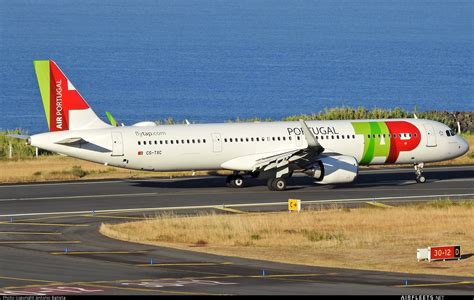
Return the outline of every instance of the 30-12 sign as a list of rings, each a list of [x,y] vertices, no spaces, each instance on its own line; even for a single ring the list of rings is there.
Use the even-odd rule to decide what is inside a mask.
[[[459,246],[441,246],[439,247],[430,247],[430,260],[436,260],[455,259],[460,259],[461,257],[461,247]]]

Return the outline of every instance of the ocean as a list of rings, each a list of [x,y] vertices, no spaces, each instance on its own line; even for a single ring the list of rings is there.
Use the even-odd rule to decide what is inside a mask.
[[[0,129],[22,128],[32,133],[47,131],[47,126],[32,61],[38,59],[54,59],[99,116],[106,120],[104,111],[110,111],[121,123],[130,124],[145,120],[161,120],[168,117],[195,122],[224,122],[230,119],[259,117],[277,120],[290,115],[317,112],[326,108],[344,105],[387,108],[400,107],[409,110],[474,110],[474,1],[361,1],[171,0],[108,0],[94,1],[0,0]]]

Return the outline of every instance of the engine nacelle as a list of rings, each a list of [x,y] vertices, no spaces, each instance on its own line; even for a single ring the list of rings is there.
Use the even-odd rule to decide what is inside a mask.
[[[358,163],[356,159],[352,156],[340,155],[336,155],[332,156],[323,156],[318,162],[314,164],[309,168],[304,171],[304,173],[316,179],[316,183],[322,184],[326,184],[349,183],[354,181],[358,174]]]

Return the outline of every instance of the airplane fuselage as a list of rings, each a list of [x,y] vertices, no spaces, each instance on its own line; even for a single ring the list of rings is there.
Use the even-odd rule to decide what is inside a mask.
[[[112,166],[141,170],[162,171],[225,169],[243,171],[251,171],[257,159],[297,148],[305,149],[308,145],[299,122],[257,122],[255,123],[241,123],[162,125],[147,127],[135,126],[113,127],[96,129],[49,132],[31,136],[30,145],[51,151],[78,158]],[[360,120],[310,121],[306,122],[312,133],[324,149],[324,153],[337,153],[355,158],[360,165],[393,164],[402,164],[422,162],[431,162],[447,160],[463,155],[469,147],[465,140],[451,132],[448,126],[435,121],[420,119],[389,119],[385,120]],[[69,138],[81,138],[84,142],[66,145],[56,143]]]

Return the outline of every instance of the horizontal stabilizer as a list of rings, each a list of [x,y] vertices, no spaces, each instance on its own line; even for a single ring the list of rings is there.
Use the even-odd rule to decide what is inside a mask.
[[[80,137],[70,137],[72,138],[67,138],[54,143],[66,146],[75,147],[92,151],[103,153],[108,153],[113,151],[93,143],[87,141]]]
[[[6,135],[6,136],[19,139],[27,140],[30,136],[28,135],[11,134],[10,134]]]
[[[80,137],[74,137],[72,138],[67,138],[60,141],[56,142],[56,144],[68,145],[75,144],[83,144],[88,142],[86,141]]]

